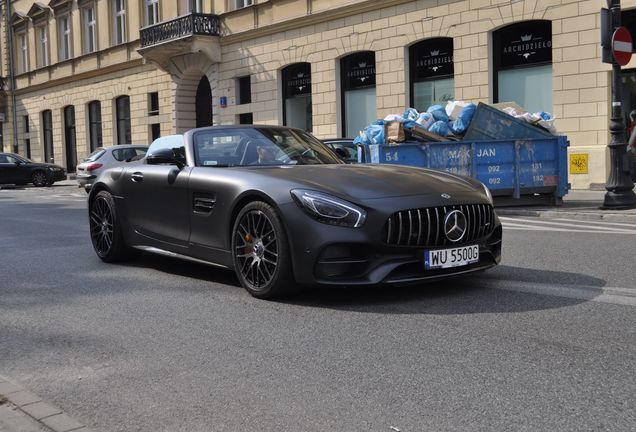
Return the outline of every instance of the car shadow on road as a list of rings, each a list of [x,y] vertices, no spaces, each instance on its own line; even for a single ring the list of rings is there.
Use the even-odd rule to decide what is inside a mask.
[[[522,312],[566,307],[584,303],[601,294],[605,280],[582,274],[557,271],[551,271],[508,266],[500,266],[488,272],[423,284],[404,286],[346,287],[337,286],[308,288],[283,301],[291,304],[308,307],[326,308],[371,313],[396,314],[421,314],[444,315],[490,313]],[[551,286],[575,290],[581,289],[580,295],[564,295],[562,289],[551,290]]]

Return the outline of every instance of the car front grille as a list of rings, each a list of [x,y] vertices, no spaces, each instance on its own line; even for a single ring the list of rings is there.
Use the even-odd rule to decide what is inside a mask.
[[[493,206],[486,204],[471,204],[467,205],[454,205],[398,211],[389,217],[384,226],[383,240],[385,244],[396,246],[433,247],[467,244],[488,236],[493,233],[495,216]],[[467,224],[465,234],[459,242],[452,242],[446,238],[444,227],[446,215],[454,210],[461,211],[465,216]]]

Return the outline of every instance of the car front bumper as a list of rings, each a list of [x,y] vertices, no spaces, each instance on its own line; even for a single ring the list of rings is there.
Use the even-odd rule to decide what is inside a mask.
[[[489,233],[469,243],[448,244],[444,246],[396,246],[383,243],[383,227],[392,211],[370,210],[365,225],[359,229],[334,226],[318,222],[306,214],[295,203],[283,205],[281,211],[288,234],[293,266],[294,277],[298,283],[313,285],[363,285],[386,284],[408,284],[450,277],[488,269],[498,264],[501,259],[502,233],[501,224],[495,214]],[[479,244],[479,262],[454,268],[425,270],[424,257],[425,250],[448,248]],[[396,208],[389,204],[388,208]]]

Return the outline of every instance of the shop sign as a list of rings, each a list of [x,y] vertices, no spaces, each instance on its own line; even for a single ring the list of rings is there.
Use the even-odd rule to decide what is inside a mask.
[[[454,74],[453,51],[453,38],[435,38],[420,42],[412,46],[410,52],[411,52],[412,78],[416,80],[426,79],[445,76],[451,76]]]
[[[552,59],[552,34],[550,21],[528,21],[509,26],[495,32],[496,47],[499,58],[499,68],[511,67],[536,64],[539,63],[551,63]]]
[[[308,62],[295,65],[291,65],[284,70],[283,78],[286,86],[286,97],[292,97],[300,95],[311,94],[311,66]]]
[[[345,90],[352,90],[358,88],[363,88],[375,86],[376,82],[375,59],[375,54],[372,52],[363,52],[365,53],[354,54],[343,59],[342,65],[344,73],[344,78]]]

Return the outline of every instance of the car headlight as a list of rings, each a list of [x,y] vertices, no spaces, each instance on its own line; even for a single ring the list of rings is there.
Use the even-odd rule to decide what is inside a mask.
[[[491,192],[488,187],[484,184],[482,183],[485,193],[490,204],[494,205],[493,198]]]
[[[366,219],[366,211],[349,202],[327,194],[310,190],[294,189],[291,194],[297,204],[309,215],[319,221],[325,223],[340,226],[357,228],[362,226]]]

